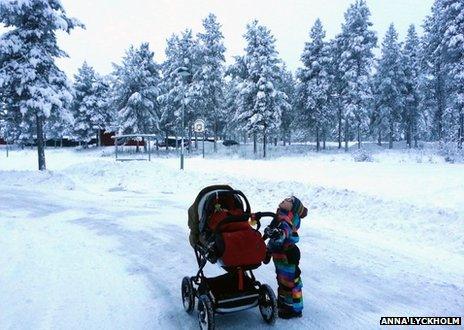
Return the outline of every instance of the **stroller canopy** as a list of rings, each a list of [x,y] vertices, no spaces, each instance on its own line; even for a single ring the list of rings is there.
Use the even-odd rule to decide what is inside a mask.
[[[214,185],[202,189],[191,206],[188,211],[188,225],[190,230],[190,234],[189,238],[191,246],[193,247],[200,242],[200,235],[207,226],[208,218],[214,210],[215,205],[219,200],[219,202],[223,208],[232,209],[241,209],[243,212],[250,213],[250,208],[248,200],[242,192],[238,191],[227,185]]]

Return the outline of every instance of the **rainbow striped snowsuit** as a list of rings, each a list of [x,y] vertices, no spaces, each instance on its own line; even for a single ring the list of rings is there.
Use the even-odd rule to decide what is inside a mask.
[[[303,305],[301,271],[299,267],[300,256],[300,252],[296,244],[299,240],[298,231],[301,221],[300,217],[296,214],[279,209],[278,212],[279,222],[277,228],[281,229],[283,234],[280,238],[274,239],[269,242],[269,249],[271,250],[276,272],[278,284],[278,306],[280,310],[288,310],[299,314],[303,309]]]

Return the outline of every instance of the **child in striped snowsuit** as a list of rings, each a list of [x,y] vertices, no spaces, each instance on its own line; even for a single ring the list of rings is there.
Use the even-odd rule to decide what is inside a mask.
[[[268,249],[272,256],[275,265],[278,284],[278,301],[279,317],[284,318],[301,317],[303,308],[301,272],[299,266],[300,256],[300,252],[296,244],[299,241],[298,230],[300,226],[300,220],[307,215],[307,210],[298,198],[292,197],[286,199],[280,203],[277,212],[277,217],[274,222],[267,230],[267,234],[271,238],[268,244]]]

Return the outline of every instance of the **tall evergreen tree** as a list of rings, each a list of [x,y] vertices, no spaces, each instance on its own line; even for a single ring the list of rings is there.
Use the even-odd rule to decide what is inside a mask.
[[[72,107],[74,115],[74,136],[86,146],[90,140],[96,136],[99,143],[100,131],[108,128],[114,120],[115,114],[110,109],[110,88],[109,83],[106,78],[102,77],[95,72],[93,68],[84,62],[81,68],[79,68],[74,80],[74,98]]]
[[[240,85],[241,93],[238,111],[238,120],[244,124],[246,130],[256,136],[258,133],[262,133],[263,139],[263,157],[266,157],[268,135],[270,131],[279,127],[281,123],[281,116],[283,109],[289,107],[288,99],[284,92],[278,89],[278,84],[281,79],[281,62],[278,57],[278,53],[275,47],[275,39],[268,28],[258,24],[258,21],[254,21],[247,25],[247,30],[244,37],[247,43],[246,49],[245,62],[247,69],[247,76]]]
[[[405,94],[404,95],[404,107],[403,118],[406,138],[408,146],[411,148],[414,140],[414,146],[417,147],[418,140],[420,132],[420,128],[421,118],[419,110],[420,94],[419,92],[420,88],[420,40],[416,32],[414,25],[410,25],[407,35],[403,50],[402,64],[404,73]]]
[[[280,135],[284,146],[291,143],[291,135],[292,129],[296,126],[297,114],[296,107],[297,109],[296,98],[296,83],[294,78],[291,72],[285,67],[284,67],[282,71],[282,77],[281,86],[278,88],[284,92],[288,99],[289,106],[283,108],[281,116]]]
[[[0,37],[0,73],[1,97],[11,115],[15,129],[23,134],[29,134],[34,131],[37,136],[38,162],[40,171],[46,169],[44,146],[44,122],[52,115],[57,114],[67,107],[72,97],[69,91],[70,87],[66,75],[55,65],[55,59],[67,56],[57,45],[56,32],[60,30],[69,33],[74,27],[82,25],[75,19],[67,16],[60,0],[0,0],[0,20],[9,30]],[[15,139],[19,138],[16,134]]]
[[[131,46],[124,57],[121,65],[114,65],[114,74],[115,80],[113,88],[114,104],[118,112],[119,132],[127,134],[141,134],[154,133],[158,131],[159,127],[160,108],[157,99],[160,93],[159,88],[160,79],[158,69],[158,65],[153,61],[154,54],[149,48],[149,43],[143,43],[138,49]]]
[[[217,144],[218,134],[224,119],[224,115],[222,107],[224,101],[223,88],[224,84],[223,77],[224,77],[225,49],[223,42],[224,38],[220,29],[221,25],[218,23],[215,15],[210,14],[203,21],[204,33],[200,33],[198,36],[200,44],[199,47],[199,59],[201,61],[197,77],[198,81],[199,95],[204,113],[203,117],[210,123],[208,127],[211,127],[214,134],[214,151],[217,152]]]
[[[235,62],[227,68],[225,74],[228,79],[226,79],[225,92],[225,104],[224,111],[226,124],[224,128],[226,132],[230,132],[234,131],[243,135],[244,143],[247,143],[247,138],[249,133],[247,129],[244,128],[243,123],[240,119],[240,110],[241,100],[240,95],[242,83],[248,75],[248,70],[246,65],[244,56],[235,56]]]
[[[339,35],[327,44],[329,54],[331,54],[329,63],[330,93],[330,112],[334,114],[334,119],[336,122],[336,132],[338,144],[338,149],[342,148],[343,117],[343,107],[342,96],[347,86],[347,82],[343,78],[344,72],[342,71],[340,66],[342,58],[341,36]]]
[[[429,122],[430,138],[434,140],[441,140],[443,137],[443,115],[445,112],[447,100],[446,87],[447,74],[444,61],[444,56],[443,41],[445,32],[443,16],[444,9],[443,6],[443,0],[436,0],[432,8],[432,14],[426,18],[424,25],[424,34],[422,42],[421,66],[425,78],[422,82],[421,87],[421,111],[428,112]]]
[[[331,120],[330,107],[331,88],[330,85],[330,63],[329,48],[324,40],[325,34],[321,21],[317,19],[310,33],[310,41],[305,44],[305,48],[301,57],[304,67],[298,71],[299,84],[297,88],[298,92],[298,100],[303,111],[303,125],[314,129],[316,136],[316,141],[317,151],[320,151],[320,137],[323,135],[324,145]]]
[[[445,58],[445,67],[448,74],[447,89],[450,101],[447,106],[444,115],[444,137],[446,141],[456,141],[461,149],[464,141],[464,1],[460,0],[444,0],[442,16],[444,17],[444,39],[442,40]]]
[[[44,128],[44,134],[47,140],[51,139],[55,141],[55,147],[60,139],[61,142],[64,136],[73,137],[73,132],[74,118],[71,110],[72,106],[72,102],[65,107],[59,112],[53,112],[50,116],[45,123]]]
[[[92,119],[93,114],[96,110],[93,100],[94,96],[94,85],[96,81],[96,74],[93,68],[84,62],[82,66],[79,68],[77,73],[74,77],[74,93],[75,93],[72,107],[74,115],[74,136],[86,146],[95,135],[94,127],[94,123]]]
[[[375,108],[378,113],[376,123],[378,134],[380,139],[383,131],[388,131],[389,141],[389,149],[393,148],[393,142],[398,134],[399,128],[399,124],[401,117],[401,111],[404,105],[405,81],[402,63],[401,49],[398,40],[398,35],[392,23],[385,36],[382,46],[382,56],[378,64],[377,72],[375,76],[376,104]]]
[[[95,79],[92,89],[93,93],[91,100],[94,110],[91,118],[93,126],[97,131],[97,139],[99,144],[101,143],[100,139],[100,135],[101,131],[113,131],[113,123],[117,118],[117,114],[111,105],[111,79],[107,76],[101,76],[97,73]]]
[[[193,122],[198,118],[202,116],[203,112],[202,108],[203,102],[200,91],[201,69],[201,63],[199,41],[193,35],[191,30],[187,30],[182,33],[179,44],[179,60],[181,61],[176,69],[176,85],[179,92],[178,94],[184,107],[185,117],[184,116],[186,126],[189,146],[188,150],[191,151],[190,144],[192,140]],[[198,148],[197,140],[195,137],[195,147]],[[187,77],[184,73],[188,73]]]
[[[159,97],[162,103],[163,113],[163,122],[175,123],[178,127],[177,132],[185,136],[185,132],[181,132],[179,126],[182,126],[182,111],[184,114],[184,126],[187,130],[190,144],[191,128],[194,120],[200,115],[201,106],[201,102],[199,78],[199,48],[198,41],[194,38],[191,30],[185,30],[180,37],[173,36],[168,40],[168,44],[166,50],[166,60],[163,66],[163,81],[162,88],[163,94]]]
[[[373,48],[376,47],[377,39],[375,32],[372,29],[372,24],[370,20],[370,12],[365,0],[357,0],[349,8],[345,14],[345,21],[342,26],[342,31],[339,37],[341,54],[340,69],[343,74],[341,77],[346,85],[341,96],[344,110],[345,138],[345,149],[348,150],[348,137],[350,129],[350,125],[353,124],[357,133],[358,147],[361,145],[361,133],[368,126],[369,111],[368,107],[372,94],[370,81],[374,58]]]
[[[178,58],[179,37],[177,35],[173,35],[167,39],[167,43],[165,51],[166,59],[162,65],[162,79],[160,85],[160,96],[157,98],[160,103],[161,114],[160,121],[160,128],[165,134],[165,141],[166,149],[168,149],[168,138],[169,134],[180,134],[178,130],[180,118],[176,115],[176,111],[180,108],[180,104],[178,101],[178,97],[174,91],[176,86],[176,80],[177,78],[175,74],[177,67],[176,62]]]

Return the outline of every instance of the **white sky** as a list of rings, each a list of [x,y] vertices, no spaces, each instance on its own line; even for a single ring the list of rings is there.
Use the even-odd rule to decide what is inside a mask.
[[[103,75],[112,71],[112,62],[118,63],[130,44],[137,45],[145,41],[149,41],[158,63],[164,59],[165,40],[173,33],[177,33],[187,28],[192,28],[195,33],[201,30],[201,21],[210,12],[216,14],[223,27],[228,63],[233,56],[243,53],[244,44],[243,36],[246,24],[255,18],[268,27],[277,39],[277,47],[281,57],[292,71],[300,65],[299,59],[311,26],[317,17],[321,19],[330,38],[339,33],[344,13],[353,0],[130,0],[61,0],[69,15],[79,18],[86,26],[86,30],[75,30],[69,35],[59,36],[60,46],[71,55],[69,59],[60,60],[59,64],[70,75],[74,74],[85,59]],[[374,28],[378,33],[379,45],[389,24],[393,22],[399,31],[401,40],[405,35],[409,24],[414,23],[419,29],[425,16],[429,14],[433,0],[367,0],[371,12]]]

